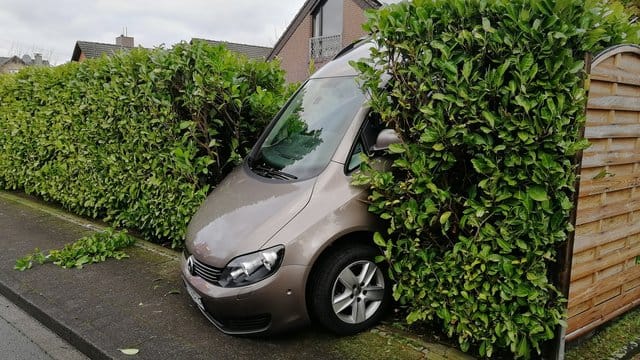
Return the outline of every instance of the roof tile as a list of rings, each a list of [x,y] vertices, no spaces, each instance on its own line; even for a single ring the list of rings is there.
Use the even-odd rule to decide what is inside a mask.
[[[198,38],[193,38],[190,42],[199,41],[204,41],[212,45],[222,45],[226,46],[228,50],[246,55],[249,59],[265,59],[271,51],[272,49],[269,47],[260,46],[244,44],[222,41],[211,40]]]
[[[104,54],[108,55],[112,55],[118,51],[127,51],[131,49],[131,48],[119,45],[84,41],[77,41],[73,56],[71,61],[78,61],[79,59],[80,53],[84,54],[86,58],[98,58]]]

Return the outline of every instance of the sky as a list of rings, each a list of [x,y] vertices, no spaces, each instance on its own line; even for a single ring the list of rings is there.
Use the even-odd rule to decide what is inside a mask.
[[[124,33],[134,38],[135,45],[152,48],[163,44],[167,47],[184,40],[188,41],[194,37],[272,47],[303,4],[303,0],[91,0],[0,0],[0,56],[8,56],[40,53],[53,64],[60,64],[70,60],[77,40],[115,44],[115,38]]]

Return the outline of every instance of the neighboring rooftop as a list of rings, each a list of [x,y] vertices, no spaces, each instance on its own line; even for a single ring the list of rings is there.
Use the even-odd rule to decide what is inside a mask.
[[[97,42],[83,41],[77,41],[75,45],[71,61],[82,61],[86,59],[98,58],[105,54],[108,56],[112,55],[118,51],[128,51],[134,47],[134,41],[133,37],[128,37],[121,34],[116,40],[115,44],[110,44]],[[265,59],[272,49],[268,47],[229,42],[225,41],[220,41],[198,38],[192,38],[191,43],[198,41],[203,41],[213,45],[222,45],[227,47],[230,51],[246,55],[249,59]]]
[[[191,43],[198,41],[204,41],[212,45],[222,45],[226,46],[228,50],[246,55],[249,58],[258,60],[262,59],[266,59],[270,52],[271,52],[272,48],[268,47],[236,43],[224,41],[220,41],[197,38],[192,38]]]
[[[21,69],[28,66],[40,66],[49,67],[50,65],[49,61],[43,59],[41,53],[34,53],[34,60],[28,55],[24,55],[21,57],[16,56],[4,57],[0,57],[0,73],[16,73]]]
[[[11,60],[18,61],[22,61],[21,59],[16,56],[11,56],[13,57],[0,57],[0,66],[4,65],[4,64],[9,62]]]
[[[74,50],[71,61],[80,61],[87,59],[97,58],[105,54],[108,56],[113,54],[118,51],[128,51],[134,47],[134,42],[133,37],[121,35],[116,38],[116,43],[112,44],[84,41],[77,41]]]

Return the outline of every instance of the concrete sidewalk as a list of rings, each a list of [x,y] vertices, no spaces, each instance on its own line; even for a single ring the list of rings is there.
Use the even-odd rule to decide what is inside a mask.
[[[99,229],[99,225],[73,216],[32,199],[0,191],[0,293],[8,298],[92,359],[127,358],[152,359],[330,359],[363,358],[349,348],[339,344],[354,341],[370,341],[370,337],[338,338],[313,327],[266,339],[227,336],[218,331],[201,315],[184,290],[178,268],[178,253],[143,241],[126,251],[131,257],[120,261],[110,260],[103,263],[89,265],[81,270],[76,269],[66,270],[52,264],[38,265],[22,273],[13,269],[16,260],[38,248],[45,250],[59,248]],[[453,349],[434,344],[412,343],[406,353],[398,353],[392,346],[385,350],[392,358],[462,359],[468,357]],[[135,347],[140,352],[134,356],[126,356],[118,350]],[[376,346],[386,347],[392,340],[383,338]],[[367,346],[356,345],[368,354]],[[377,358],[372,351],[370,358]]]

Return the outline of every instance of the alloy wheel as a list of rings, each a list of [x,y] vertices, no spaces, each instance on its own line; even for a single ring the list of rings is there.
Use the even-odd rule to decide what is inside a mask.
[[[381,305],[384,298],[385,290],[385,282],[383,273],[380,269],[374,262],[367,260],[360,260],[352,263],[342,270],[336,279],[333,285],[332,296],[332,304],[333,310],[337,317],[345,323],[356,324],[364,322],[373,316]]]

